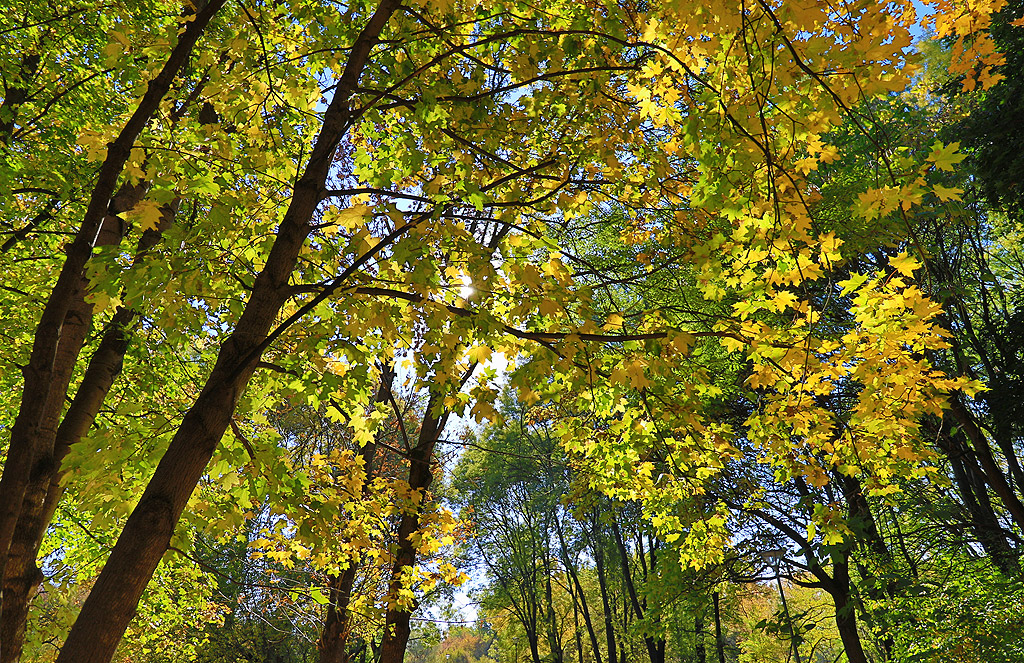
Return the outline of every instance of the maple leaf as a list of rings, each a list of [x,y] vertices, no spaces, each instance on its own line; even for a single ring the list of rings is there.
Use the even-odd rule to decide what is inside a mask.
[[[137,205],[129,214],[131,218],[137,219],[143,232],[158,229],[163,215],[159,206],[154,200],[144,200]]]
[[[933,185],[933,191],[940,200],[944,202],[961,200],[961,196],[963,193],[963,189],[956,187],[945,187],[941,185]]]
[[[921,267],[921,263],[912,256],[908,255],[905,250],[896,256],[889,259],[889,265],[898,272],[905,276],[912,276],[914,271]]]
[[[966,158],[966,155],[958,153],[960,142],[954,142],[944,146],[940,141],[936,141],[933,145],[932,152],[928,155],[927,160],[931,162],[940,170],[949,171],[953,171],[953,166]]]
[[[471,348],[467,352],[467,357],[472,361],[479,363],[484,363],[492,356],[492,349],[487,346],[476,346]]]

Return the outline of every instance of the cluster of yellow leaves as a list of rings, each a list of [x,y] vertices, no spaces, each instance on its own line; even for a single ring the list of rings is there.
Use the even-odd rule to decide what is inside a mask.
[[[418,565],[403,571],[409,583],[403,585],[399,595],[389,597],[388,601],[409,606],[414,596],[441,583],[462,584],[468,577],[445,560],[451,548],[467,537],[467,527],[448,509],[432,503],[424,503],[422,491],[412,491],[405,480],[377,477],[366,488],[361,456],[347,449],[324,455],[316,454],[300,469],[292,468],[288,475],[299,479],[287,486],[296,493],[290,496],[282,492],[273,506],[273,524],[262,529],[249,544],[251,557],[271,560],[284,568],[292,568],[299,562],[319,571],[335,575],[354,563],[380,587],[386,587],[394,561],[395,534],[393,528],[397,518],[408,513],[418,513],[420,528],[410,537],[417,548]],[[365,597],[365,610],[375,610],[373,597]]]
[[[924,26],[930,29],[934,39],[954,39],[949,72],[955,76],[963,76],[963,90],[970,91],[980,85],[986,91],[1005,77],[994,69],[1005,62],[1004,56],[996,50],[996,45],[987,31],[993,15],[1006,5],[1005,0],[936,0],[927,4],[934,10],[924,18]]]
[[[844,264],[843,239],[815,227],[814,206],[821,198],[808,176],[840,158],[839,151],[822,139],[863,99],[908,87],[915,72],[908,49],[917,14],[911,5],[859,5],[855,16],[849,8],[810,0],[805,2],[663,6],[636,28],[657,50],[627,88],[643,121],[660,129],[665,154],[691,157],[689,184],[674,191],[690,203],[674,225],[630,215],[622,240],[647,248],[652,241],[688,250],[704,300],[731,308],[712,328],[718,340],[699,343],[706,359],[718,349],[740,356],[750,366],[745,385],[756,397],[757,409],[745,423],[742,436],[702,414],[708,400],[720,396],[710,379],[678,355],[639,345],[616,354],[599,385],[596,370],[578,374],[577,408],[592,414],[562,422],[563,443],[589,473],[591,485],[621,499],[638,500],[663,534],[694,551],[693,541],[726,541],[719,505],[702,502],[709,480],[748,443],[757,450],[758,461],[774,467],[780,481],[799,476],[820,488],[835,470],[860,477],[873,495],[892,493],[899,479],[933,474],[918,425],[924,415],[940,416],[945,392],[974,390],[978,385],[948,378],[928,364],[927,352],[945,347],[936,319],[940,310],[911,280],[920,264],[905,252],[890,258],[887,271],[853,276],[838,286],[832,280]],[[951,171],[962,158],[955,145],[936,144],[920,165],[908,157],[887,161],[891,180],[861,193],[849,212],[862,223],[900,213],[905,216],[959,199],[960,189],[934,183],[936,171]],[[987,16],[999,7],[977,3],[969,8],[971,20],[948,28],[975,34],[973,57],[985,56]],[[828,543],[843,539],[845,529],[826,509],[818,520]],[[622,199],[643,208],[650,188],[623,185]],[[844,299],[850,321],[839,328],[828,319],[837,299]],[[630,329],[639,334],[660,329],[650,315]],[[699,507],[684,518],[678,505],[696,500]],[[566,341],[558,346],[564,357],[581,356]],[[646,248],[637,259],[650,269],[652,257]],[[636,407],[636,392],[656,401]],[[643,173],[656,178],[657,167]]]

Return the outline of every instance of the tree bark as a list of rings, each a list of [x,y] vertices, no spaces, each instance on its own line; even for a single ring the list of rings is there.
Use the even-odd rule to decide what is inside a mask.
[[[963,432],[951,436],[947,422],[942,422],[936,437],[938,444],[949,460],[958,492],[968,513],[971,530],[993,563],[1006,578],[1017,578],[1020,574],[1019,560],[1011,546],[992,506],[989,494],[989,482],[986,475],[969,449]]]
[[[328,584],[329,602],[324,627],[317,642],[317,649],[320,663],[349,663],[348,638],[351,632],[351,615],[349,606],[359,566],[356,559],[349,559],[349,565],[339,574],[331,576]],[[378,439],[366,444],[361,449],[364,472],[361,493],[364,497],[368,495],[370,483],[375,474],[374,460],[378,447]],[[378,403],[386,402],[390,394],[395,374],[389,368],[384,366],[381,377],[381,385],[374,401]]]
[[[413,568],[416,562],[416,546],[412,538],[419,529],[420,523],[419,515],[433,478],[431,463],[438,438],[443,429],[446,417],[435,418],[432,413],[437,403],[436,398],[432,396],[428,401],[416,445],[410,451],[408,457],[410,464],[408,484],[411,492],[419,494],[420,503],[412,506],[403,513],[399,523],[397,548],[389,585],[389,605],[385,617],[385,628],[381,645],[380,663],[402,663],[411,631],[410,620],[414,606],[403,607],[391,602],[395,601],[404,587],[403,578],[408,570]]]
[[[556,513],[555,525],[563,555],[563,561],[579,598],[579,603],[594,655],[595,663],[602,663],[602,659],[597,636],[586,599],[575,565],[571,560],[562,529]]]
[[[712,596],[713,600],[713,607],[715,626],[716,649],[719,663],[726,663],[725,650],[725,643],[723,633],[720,609],[720,596],[719,592],[715,591]]]
[[[832,596],[836,609],[836,623],[849,663],[868,663],[857,628],[856,607],[850,592],[849,562],[847,556],[843,553],[837,553],[832,556],[833,570],[831,587],[827,589]]]
[[[37,53],[25,53],[22,58],[20,69],[13,81],[14,85],[5,88],[3,101],[0,105],[0,145],[8,145],[13,134],[19,113],[20,107],[28,98],[28,83],[35,77],[42,60],[41,56]],[[8,120],[3,120],[4,115],[8,116]]]
[[[328,586],[330,600],[323,630],[317,642],[317,649],[320,663],[349,663],[347,644],[351,628],[351,622],[348,608],[358,568],[354,560],[340,574],[331,576]]]
[[[0,616],[0,663],[13,663],[20,659],[30,602],[43,577],[37,563],[39,548],[64,492],[62,462],[74,444],[79,442],[93,424],[103,402],[121,370],[129,341],[128,328],[138,315],[136,311],[123,307],[118,309],[106,326],[73,399],[57,429],[52,454],[39,460],[32,473],[9,553],[5,577],[3,581],[4,602]],[[163,233],[172,222],[177,206],[166,206],[159,227],[144,232],[139,241],[135,259],[136,264],[158,243]],[[136,204],[142,193],[141,187],[129,197],[115,196],[116,208],[111,211],[120,214]]]
[[[18,414],[12,427],[8,455],[0,482],[0,578],[4,577],[7,557],[33,469],[40,460],[51,454],[57,421],[64,403],[67,388],[63,376],[72,372],[82,345],[70,336],[79,333],[75,324],[65,329],[65,323],[82,314],[74,310],[81,300],[81,286],[85,268],[109,215],[111,200],[134,143],[159,106],[213,15],[220,9],[225,0],[211,0],[186,25],[159,74],[152,80],[134,112],[116,138],[109,145],[80,227],[67,250],[67,256],[44,308],[34,336],[29,362],[23,369],[24,382]]]
[[[612,530],[620,557],[622,574],[630,603],[638,619],[642,620],[646,613],[646,601],[642,605],[635,587],[629,562],[629,557],[617,520],[612,519]],[[644,634],[643,639],[648,652],[651,663],[664,663],[664,641]]]
[[[544,566],[545,574],[545,619],[550,660],[554,663],[564,663],[564,652],[554,610],[552,585],[551,580],[553,573],[550,563],[549,547],[545,544]],[[540,531],[547,542],[548,535],[545,528]]]
[[[603,608],[608,662],[617,663],[616,647],[613,614],[609,599],[609,592],[605,568],[604,557],[600,544],[596,539],[596,529],[599,516],[595,515],[595,532],[593,544],[595,563]]]
[[[970,440],[974,454],[984,471],[989,483],[1004,505],[1016,525],[1020,528],[1024,528],[1024,505],[1010,486],[1002,470],[994,460],[990,446],[984,433],[978,426],[973,416],[963,404],[959,394],[955,393],[950,396],[948,407],[965,435]]]
[[[706,663],[706,649],[704,640],[705,630],[703,615],[700,611],[697,611],[694,618],[695,646],[695,655],[696,663]]]
[[[350,58],[337,86],[303,175],[299,179],[265,266],[253,284],[250,298],[231,336],[222,344],[214,367],[200,395],[185,416],[139,502],[131,514],[105,566],[86,601],[57,659],[58,663],[108,663],[113,654],[162,555],[166,551],[175,526],[228,425],[238,401],[268,343],[270,329],[291,292],[289,281],[301,248],[312,228],[311,220],[319,204],[336,147],[354,119],[350,103],[371,50],[386,23],[399,6],[398,0],[382,0],[351,48]],[[224,0],[213,0],[199,15],[217,10]]]

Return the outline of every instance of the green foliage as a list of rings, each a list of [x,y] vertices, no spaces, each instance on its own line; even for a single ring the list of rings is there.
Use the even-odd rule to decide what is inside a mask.
[[[1024,660],[1024,589],[1018,580],[1009,581],[983,568],[970,568],[969,573],[959,572],[949,577],[923,583],[918,590],[918,595],[910,595],[896,599],[884,607],[886,619],[879,627],[887,630],[895,641],[894,660],[910,662],[953,661],[984,661],[994,663],[1015,663]]]

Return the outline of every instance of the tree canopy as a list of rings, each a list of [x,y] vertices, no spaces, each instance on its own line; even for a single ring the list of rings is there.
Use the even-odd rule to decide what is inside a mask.
[[[0,165],[0,299],[5,315],[0,396],[0,663],[195,660],[435,661],[694,660],[1018,660],[1024,499],[1019,408],[1021,231],[1013,117],[1021,54],[1019,7],[996,0],[831,3],[814,0],[718,2],[447,0],[217,0],[47,3],[25,0],[0,11]],[[433,631],[423,626],[468,580],[480,602],[479,623]]]

